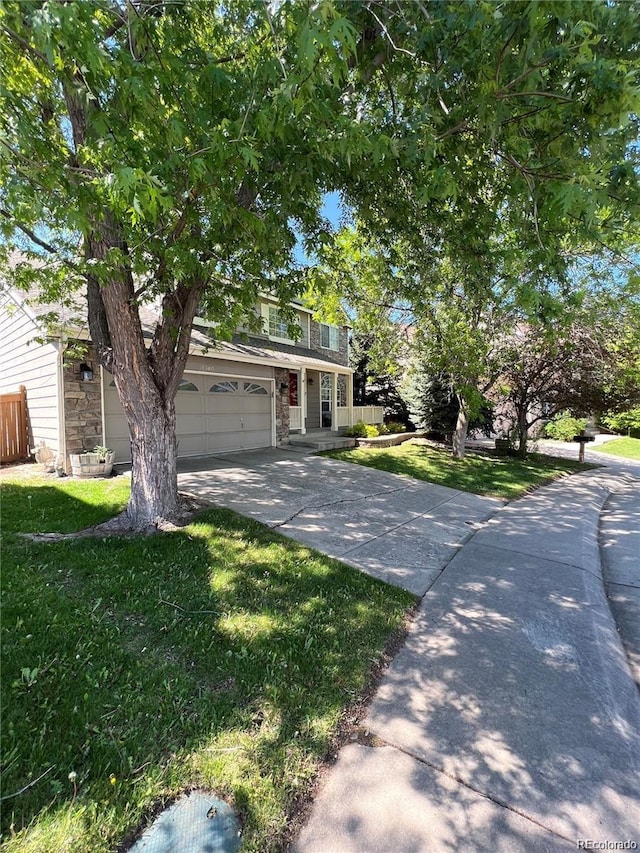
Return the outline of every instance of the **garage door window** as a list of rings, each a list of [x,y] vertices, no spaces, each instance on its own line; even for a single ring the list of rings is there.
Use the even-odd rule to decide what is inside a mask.
[[[238,391],[238,382],[228,381],[226,380],[215,384],[210,388],[210,392],[215,393],[234,393]]]
[[[256,383],[244,382],[244,389],[245,393],[252,394],[259,394],[266,395],[267,391],[265,387]]]
[[[186,380],[182,380],[178,388],[178,391],[198,391],[197,386],[193,383]]]

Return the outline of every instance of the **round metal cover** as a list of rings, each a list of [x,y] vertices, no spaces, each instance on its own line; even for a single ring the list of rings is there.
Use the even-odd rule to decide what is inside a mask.
[[[196,791],[182,797],[162,812],[130,849],[130,853],[235,853],[239,849],[241,837],[240,826],[236,815],[228,804],[204,793]]]

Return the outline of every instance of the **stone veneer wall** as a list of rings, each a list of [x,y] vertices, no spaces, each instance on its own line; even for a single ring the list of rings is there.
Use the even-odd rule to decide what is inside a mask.
[[[288,369],[282,368],[274,368],[275,388],[275,406],[276,428],[276,444],[281,444],[289,435],[290,420],[289,411],[289,373]],[[282,392],[279,387],[286,384],[286,389]]]
[[[75,358],[66,362],[63,368],[65,429],[67,460],[67,470],[70,466],[67,455],[91,451],[97,445],[103,443],[102,422],[102,405],[100,381],[100,369],[95,356],[95,351],[90,345],[83,359]],[[94,370],[94,378],[90,381],[82,381],[80,377],[80,363],[87,363]]]
[[[310,348],[322,354],[323,357],[336,364],[343,366],[348,366],[348,327],[344,326],[339,328],[339,350],[337,351],[321,347],[320,324],[312,319],[310,326]]]

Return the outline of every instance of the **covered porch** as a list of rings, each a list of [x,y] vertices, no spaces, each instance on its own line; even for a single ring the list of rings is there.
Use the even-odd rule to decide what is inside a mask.
[[[289,380],[289,431],[303,435],[309,432],[342,432],[361,420],[367,423],[382,423],[384,411],[381,406],[353,406],[353,374],[337,365],[334,370],[328,363],[322,370],[304,367],[297,371],[290,371]]]

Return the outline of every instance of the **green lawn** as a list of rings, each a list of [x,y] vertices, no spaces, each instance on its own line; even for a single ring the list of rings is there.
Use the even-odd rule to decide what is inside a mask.
[[[625,458],[638,460],[640,457],[640,439],[628,437],[613,440],[597,447],[597,453],[605,453]]]
[[[453,459],[450,449],[441,448],[420,440],[410,440],[394,447],[377,449],[363,448],[329,451],[323,454],[332,458],[355,463],[469,492],[511,500],[534,488],[568,473],[593,467],[570,460],[532,453],[524,461],[511,457],[500,457],[489,454],[468,452],[463,460]]]
[[[104,519],[125,504],[128,486],[125,479],[87,482],[25,477],[2,484],[3,565],[2,582],[2,829],[5,853],[64,850],[85,853],[113,850],[164,802],[194,785],[217,792],[237,805],[244,825],[245,851],[280,850],[295,803],[308,791],[346,707],[360,696],[391,632],[399,627],[414,598],[284,538],[258,524],[224,510],[207,510],[184,530],[143,538],[106,538],[37,543],[15,536],[16,531],[69,531]]]

